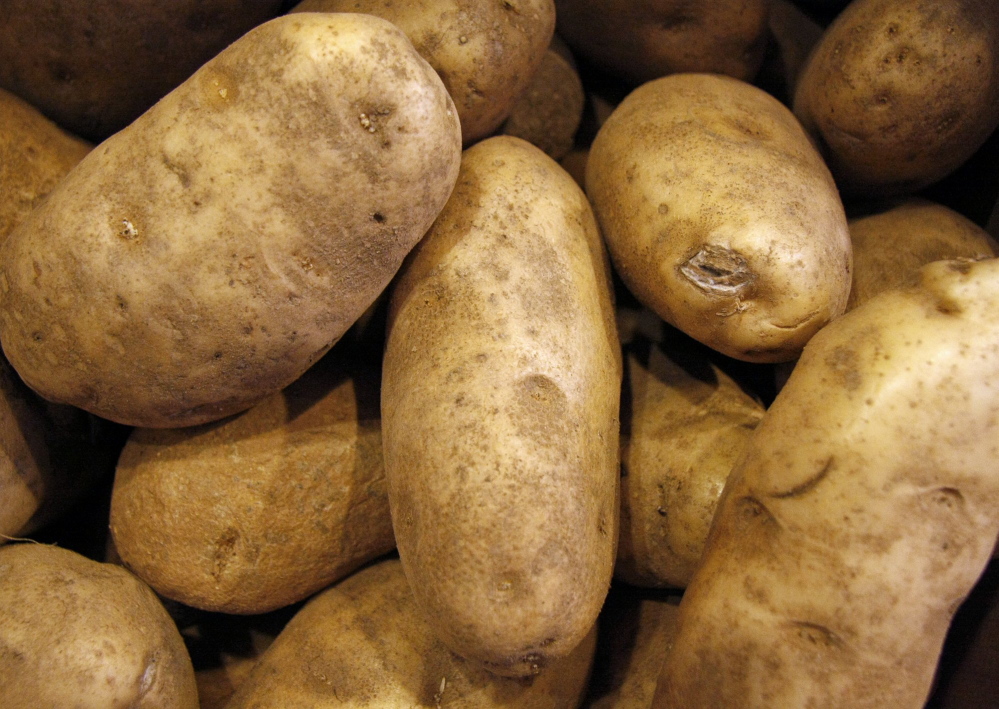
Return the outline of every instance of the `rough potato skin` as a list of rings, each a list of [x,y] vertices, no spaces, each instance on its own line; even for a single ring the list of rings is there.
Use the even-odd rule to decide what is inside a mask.
[[[951,617],[987,564],[999,531],[999,293],[999,259],[979,261],[939,261],[924,268],[919,288],[883,293],[828,325],[809,343],[786,384],[772,404],[725,488],[701,565],[681,602],[678,635],[665,661],[653,707],[830,709],[923,708]]]
[[[540,150],[519,139],[503,136],[485,140],[464,152],[458,184],[444,211],[404,268],[392,294],[382,387],[383,438],[390,504],[400,556],[419,603],[440,637],[453,651],[502,675],[530,675],[577,645],[595,621],[610,582],[617,539],[619,409],[621,362],[610,290],[609,267],[588,202],[574,181]]]
[[[442,207],[455,181],[460,157],[460,132],[452,103],[439,79],[397,28],[372,16],[302,14],[275,19],[246,34],[126,129],[94,149],[0,246],[0,334],[7,357],[28,385],[50,400],[71,404],[120,423],[153,428],[195,425],[235,413],[288,385],[324,354],[377,297]]]
[[[94,561],[66,549],[38,544],[15,544],[0,548],[0,678],[0,705],[7,709],[37,709],[41,707],[73,707],[77,709],[107,709],[111,707],[134,707],[138,709],[198,709],[198,699],[192,663],[177,627],[153,592],[124,568]]]
[[[944,177],[970,157],[999,124],[999,4],[991,0],[856,0],[839,14],[812,53],[801,76],[794,99],[794,112],[820,144],[837,183],[846,194],[865,196],[911,193]]]
[[[773,362],[793,360],[810,337],[845,308],[851,281],[851,248],[844,209],[829,172],[790,111],[761,90],[729,77],[701,74],[679,74],[652,81],[634,90],[614,111],[595,137],[586,168],[586,188],[619,275],[634,295],[666,321],[721,353],[744,361]]]
[[[311,599],[290,621],[234,695],[226,709],[346,709],[357,708],[406,709],[450,707],[457,709],[562,709],[579,706],[596,646],[595,627],[570,654],[544,673],[529,680],[499,677],[457,656],[441,643],[419,607],[398,559],[391,558],[369,566]]]

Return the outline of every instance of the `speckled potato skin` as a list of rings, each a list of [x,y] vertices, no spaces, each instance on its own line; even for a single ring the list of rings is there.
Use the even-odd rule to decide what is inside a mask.
[[[313,598],[293,617],[234,695],[226,709],[263,709],[270,706],[285,709],[365,708],[404,709],[451,707],[458,709],[568,709],[579,706],[597,642],[594,627],[570,653],[545,672],[529,680],[496,676],[455,655],[437,638],[418,605],[398,559],[391,558],[368,567]]]
[[[198,700],[192,664],[179,631],[154,593],[124,568],[94,561],[66,549],[40,544],[15,544],[0,548],[0,666],[0,705],[7,709],[36,709],[40,707],[73,707],[79,709],[106,709],[110,707],[135,707],[139,709],[198,709]]]
[[[576,646],[594,623],[610,581],[617,542],[619,403],[622,367],[611,298],[609,267],[589,205],[578,185],[542,151],[519,139],[502,136],[485,140],[464,152],[458,185],[440,217],[406,264],[392,295],[382,386],[383,439],[392,518],[400,555],[420,606],[444,642],[456,653],[501,675],[531,675]]]
[[[821,145],[831,170],[843,192],[865,196],[911,193],[944,177],[970,157],[999,124],[999,5],[991,0],[855,0],[839,14],[815,48],[801,76],[794,99],[794,112]]]
[[[757,430],[724,490],[702,563],[681,602],[678,635],[666,658],[653,707],[830,709],[921,708],[925,704],[952,615],[986,567],[999,531],[999,287],[999,260],[943,261],[924,267],[919,288],[882,293],[824,328],[810,343]]]
[[[50,400],[68,403],[120,423],[155,428],[196,425],[238,412],[288,385],[324,354],[378,296],[447,200],[460,163],[460,135],[454,107],[441,82],[400,31],[384,20],[364,15],[297,14],[270,21],[245,35],[127,128],[93,150],[0,246],[0,337],[9,360],[28,385]]]
[[[555,28],[555,0],[303,0],[294,10],[303,11],[370,13],[391,21],[403,30],[420,53],[437,71],[456,105],[461,125],[463,142],[467,146],[494,133],[511,111],[514,101],[525,91],[541,64]]]
[[[136,429],[123,449],[116,472],[110,512],[110,528],[121,561],[161,595],[201,609],[232,614],[259,614],[297,602],[395,547],[382,462],[377,372],[352,364],[335,350],[282,392],[227,421],[177,430]]]
[[[692,2],[685,0],[556,0],[557,31],[579,55],[637,85],[673,73],[698,72],[718,73],[749,81],[754,77],[762,62],[767,41],[768,0],[714,0],[710,2]]]
[[[617,271],[636,297],[668,322],[707,345],[731,357],[754,363],[793,360],[813,334],[844,310],[851,282],[851,248],[843,205],[828,170],[789,110],[763,91],[732,78],[702,74],[680,74],[652,81],[635,90],[616,108],[594,139],[586,169],[586,188]]]

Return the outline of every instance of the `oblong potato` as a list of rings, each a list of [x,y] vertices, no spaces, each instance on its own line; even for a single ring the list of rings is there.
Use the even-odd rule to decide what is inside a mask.
[[[703,74],[677,74],[647,83],[632,92],[613,112],[594,139],[586,169],[586,188],[619,275],[636,297],[670,323],[705,344],[729,356],[746,361],[769,362],[793,360],[814,332],[844,311],[851,280],[851,248],[844,209],[829,171],[790,111],[762,90],[728,77]]]
[[[458,183],[443,212],[402,271],[392,294],[382,387],[383,442],[393,524],[400,555],[420,606],[444,642],[456,653],[503,675],[529,675],[575,648],[594,623],[610,582],[617,539],[619,403],[622,364],[611,299],[609,267],[586,196],[566,172],[537,148],[517,138],[502,136],[485,140],[465,151]]]
[[[5,241],[0,252],[0,337],[9,360],[28,385],[50,400],[72,404],[114,421],[144,427],[180,427],[209,421],[240,411],[289,384],[325,353],[384,289],[404,257],[429,226],[452,189],[460,159],[460,134],[454,107],[438,77],[399,30],[386,21],[367,15],[302,13],[272,20],[242,37],[126,129],[94,149]]]

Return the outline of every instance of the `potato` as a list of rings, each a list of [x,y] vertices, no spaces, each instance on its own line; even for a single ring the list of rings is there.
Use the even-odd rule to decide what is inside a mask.
[[[110,528],[121,561],[160,594],[196,608],[227,613],[259,614],[305,599],[364,563],[395,548],[382,461],[377,372],[351,362],[352,353],[335,350],[286,389],[228,421],[177,430],[136,429],[125,446],[118,463],[110,508]]]
[[[631,0],[556,0],[557,30],[575,52],[633,84],[639,84],[671,73],[700,72],[725,74],[744,80],[751,80],[761,65],[767,38],[767,0],[719,0],[695,3],[684,0],[654,0],[643,2]]]
[[[851,249],[844,210],[831,176],[790,111],[761,90],[731,78],[704,74],[680,74],[652,81],[635,90],[621,103],[597,134],[586,166],[586,188],[618,272],[633,294],[668,322],[723,354],[752,363],[793,360],[810,337],[845,308],[851,277]]]
[[[228,709],[279,707],[283,709],[308,709],[370,707],[407,709],[440,707],[534,709],[563,709],[579,706],[595,649],[595,627],[569,655],[538,676],[526,681],[496,676],[453,654],[438,640],[423,615],[398,560],[391,558],[366,568],[313,598],[296,614],[259,661],[228,704]]]
[[[321,12],[356,12],[373,14],[393,22],[405,32],[419,52],[440,75],[457,108],[464,144],[469,145],[495,132],[509,114],[517,97],[524,93],[541,65],[554,31],[555,11],[553,0],[333,0],[302,0],[292,11]]]
[[[398,550],[418,603],[442,641],[456,653],[500,675],[530,675],[573,650],[594,624],[611,578],[618,528],[618,452],[621,361],[614,320],[608,264],[592,214],[581,188],[544,152],[519,139],[502,136],[485,140],[465,151],[457,187],[443,212],[405,266],[392,294],[382,385],[383,442],[390,503]]]
[[[99,141],[122,129],[211,58],[251,28],[279,14],[282,0],[174,0],[168,4],[147,0],[5,0],[0,5],[0,86],[26,99],[59,125],[90,140]]]
[[[866,196],[911,193],[944,177],[968,159],[999,124],[999,3],[982,0],[855,0],[836,18],[814,50],[800,78],[794,101],[794,112],[821,145],[830,168],[843,192]]]
[[[115,707],[198,709],[198,701],[192,664],[176,626],[152,591],[122,567],[96,562],[66,549],[38,544],[14,544],[0,549],[0,704],[6,709],[36,709],[40,707],[66,707],[104,709]]]
[[[404,257],[429,226],[452,190],[460,158],[460,137],[454,107],[441,82],[400,31],[384,20],[364,15],[295,14],[265,23],[233,44],[135,122],[91,152],[0,246],[0,337],[9,360],[28,385],[50,400],[71,404],[122,424],[153,428],[196,425],[241,411],[290,384],[325,353],[386,287]]]
[[[747,451],[727,481],[701,565],[683,596],[676,640],[667,655],[653,707],[724,708],[924,707],[951,617],[987,565],[999,531],[999,391],[999,259],[979,261],[940,261],[923,268],[920,287],[882,293],[827,326],[807,345],[797,366],[756,430]]]

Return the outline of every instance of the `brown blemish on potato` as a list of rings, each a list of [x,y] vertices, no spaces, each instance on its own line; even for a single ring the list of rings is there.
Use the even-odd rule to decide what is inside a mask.
[[[787,628],[799,638],[814,646],[838,650],[845,646],[843,639],[829,628],[824,625],[807,621],[792,620],[788,622]]]
[[[716,297],[728,297],[744,295],[754,284],[756,276],[750,268],[747,260],[736,251],[712,244],[706,244],[678,268],[679,273],[689,282],[703,292]]]
[[[235,548],[240,537],[239,532],[234,528],[228,527],[215,543],[215,550],[213,560],[212,576],[217,580],[221,578],[230,562],[235,555]]]
[[[778,499],[786,499],[803,496],[814,489],[824,480],[835,467],[835,460],[834,456],[830,456],[812,477],[786,491],[774,493],[771,496]]]
[[[863,380],[858,356],[856,351],[848,347],[841,345],[833,349],[825,358],[825,362],[835,377],[838,383],[848,391],[852,391],[859,388]]]

